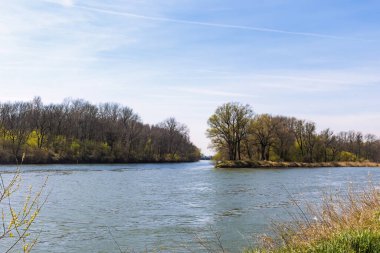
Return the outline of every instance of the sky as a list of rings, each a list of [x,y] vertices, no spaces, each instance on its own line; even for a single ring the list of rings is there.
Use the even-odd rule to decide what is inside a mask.
[[[154,124],[172,116],[189,127],[191,140],[206,154],[211,154],[206,136],[207,120],[219,105],[228,102],[238,102],[251,105],[255,113],[292,116],[316,122],[319,130],[329,127],[337,132],[351,129],[380,135],[380,1],[354,0],[235,0],[6,0],[0,0],[0,102],[28,100],[39,95],[45,103],[58,103],[67,97],[84,99],[93,103],[116,102],[132,108],[147,123]]]

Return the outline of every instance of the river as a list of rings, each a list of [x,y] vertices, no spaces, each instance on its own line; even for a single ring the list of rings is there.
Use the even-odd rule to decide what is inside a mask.
[[[369,179],[377,182],[380,178],[380,168],[374,168],[252,169],[214,169],[211,161],[202,161],[194,163],[165,164],[70,165],[22,165],[23,186],[32,185],[38,187],[48,175],[48,187],[49,197],[33,229],[41,231],[39,243],[34,252],[119,252],[118,244],[123,251],[133,251],[190,252],[203,252],[199,239],[211,242],[215,239],[215,232],[220,233],[223,245],[230,252],[240,252],[243,248],[253,244],[258,235],[269,232],[271,220],[289,220],[288,212],[296,210],[293,200],[301,204],[320,201],[323,191],[332,192],[347,189],[347,183],[366,184]],[[0,166],[4,179],[9,178],[12,174],[3,172],[15,171],[15,166]]]

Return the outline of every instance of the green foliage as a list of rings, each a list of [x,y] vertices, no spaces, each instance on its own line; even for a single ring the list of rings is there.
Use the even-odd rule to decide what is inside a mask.
[[[244,106],[238,103],[227,103],[218,107],[208,120],[207,136],[210,138],[213,148],[218,155],[217,160],[251,160],[270,161],[303,162],[310,163],[344,161],[348,162],[363,161],[380,162],[380,140],[371,134],[365,135],[359,132],[351,131],[335,134],[330,129],[326,129],[317,134],[315,122],[300,120],[293,117],[275,116],[268,114],[253,115],[249,105]]]
[[[132,109],[115,104],[109,103],[98,105],[94,105],[82,100],[67,100],[62,104],[43,105],[41,99],[37,98],[30,102],[0,103],[0,163],[13,163],[21,160],[21,154],[26,153],[25,163],[57,163],[134,162],[196,161],[200,159],[200,153],[197,147],[190,142],[187,127],[174,119],[170,118],[156,125],[143,124],[138,115],[134,113]]]
[[[110,146],[106,143],[101,143],[100,146],[101,151],[105,153],[107,153],[111,151]]]
[[[372,231],[368,229],[363,230],[345,231],[339,233],[333,237],[318,241],[311,245],[303,246],[287,247],[270,250],[259,249],[251,250],[246,250],[245,253],[376,253],[380,252],[380,232],[376,231]]]
[[[239,103],[227,103],[218,107],[213,115],[212,114],[208,120],[209,129],[208,127],[207,131],[207,135],[211,140],[213,146],[217,151],[224,150],[224,152],[228,154],[228,160],[240,160],[242,153],[242,142],[246,135],[250,120],[253,114],[253,111],[249,105],[243,105]]]
[[[270,161],[279,162],[281,161],[281,159],[279,155],[275,152],[272,150],[270,150],[269,153]]]
[[[345,151],[341,151],[343,152],[340,152],[339,157],[339,161],[346,161],[353,162],[357,161],[357,158],[353,153]]]
[[[38,138],[37,133],[34,129],[28,136],[28,138],[26,142],[26,143],[29,147],[36,148],[38,147]]]
[[[220,161],[223,160],[223,154],[222,154],[219,152],[218,152],[211,158],[216,161]]]
[[[77,140],[73,140],[70,145],[70,147],[68,153],[70,155],[74,158],[72,159],[78,160],[80,156],[81,151],[80,148],[81,150],[81,145]]]
[[[329,240],[319,242],[312,248],[307,250],[307,252],[314,253],[330,252],[359,253],[363,252],[367,253],[374,252],[380,252],[380,233],[376,231],[364,230],[359,230],[361,231],[344,232]]]
[[[261,248],[247,250],[246,253],[300,253],[304,252],[311,253],[357,253],[373,253],[380,252],[380,193],[375,186],[370,183],[365,189],[354,189],[351,187],[343,194],[332,193],[323,195],[321,202],[313,205],[309,203],[307,209],[302,211],[298,214],[291,214],[294,218],[291,222],[274,224],[274,237],[263,236]],[[316,219],[310,220],[306,217],[313,217]]]
[[[71,143],[70,148],[73,152],[78,152],[81,146],[79,142],[77,140],[73,140]]]

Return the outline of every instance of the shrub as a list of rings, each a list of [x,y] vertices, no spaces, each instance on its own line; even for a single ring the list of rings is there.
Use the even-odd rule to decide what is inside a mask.
[[[12,198],[17,192],[18,194],[22,191],[21,187],[22,183],[21,173],[18,169],[15,174],[7,174],[11,177],[4,178],[0,173],[0,197],[1,219],[0,242],[1,248],[6,252],[14,251],[27,253],[31,251],[38,241],[38,236],[31,235],[31,228],[39,214],[41,209],[47,198],[41,199],[43,191],[46,186],[47,178],[41,187],[37,191],[33,191],[31,186],[27,191],[24,202],[19,203],[15,207],[12,202]]]
[[[359,191],[354,191],[351,187],[348,192],[342,195],[325,195],[320,206],[313,206],[309,205],[307,212],[301,210],[300,214],[290,223],[275,224],[274,229],[275,237],[262,237],[262,247],[257,249],[246,250],[246,252],[271,252],[275,253],[298,252],[320,253],[325,252],[362,252],[371,253],[380,252],[380,192],[370,184],[369,188]]]

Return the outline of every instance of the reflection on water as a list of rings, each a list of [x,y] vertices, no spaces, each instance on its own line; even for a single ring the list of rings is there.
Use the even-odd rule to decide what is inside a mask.
[[[65,165],[23,166],[25,185],[39,185],[45,176],[50,175],[48,184],[51,192],[48,202],[42,212],[34,229],[42,229],[39,243],[35,252],[118,252],[117,246],[110,237],[109,229],[116,240],[124,250],[142,251],[146,249],[156,249],[165,252],[189,252],[187,246],[198,252],[201,250],[193,235],[198,235],[208,238],[212,237],[212,230],[220,232],[226,248],[233,252],[238,252],[244,247],[252,244],[252,238],[267,231],[271,220],[287,220],[289,209],[295,209],[289,195],[299,203],[320,201],[322,191],[332,191],[343,189],[348,182],[363,184],[368,180],[368,174],[372,175],[372,181],[380,179],[380,170],[375,168],[332,168],[310,169],[263,169],[215,170],[210,162],[202,161],[197,163],[169,164]],[[16,169],[11,166],[1,166],[0,171],[9,173]]]

